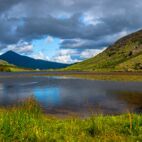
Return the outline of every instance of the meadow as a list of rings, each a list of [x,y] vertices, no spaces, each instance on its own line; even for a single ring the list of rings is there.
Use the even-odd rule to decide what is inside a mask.
[[[112,142],[142,142],[142,114],[134,114],[128,113],[126,114],[113,116],[109,115],[93,115],[89,117],[85,118],[81,118],[74,116],[70,116],[65,118],[50,116],[42,112],[39,105],[34,98],[30,98],[12,107],[2,108],[0,110],[0,141],[5,142],[34,142]]]

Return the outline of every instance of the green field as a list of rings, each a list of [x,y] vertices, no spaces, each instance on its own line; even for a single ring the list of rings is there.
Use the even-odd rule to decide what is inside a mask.
[[[114,116],[106,116],[100,115],[96,116],[92,116],[88,118],[78,118],[73,116],[66,118],[56,118],[42,113],[39,106],[35,100],[31,98],[32,99],[28,99],[17,106],[9,108],[0,108],[0,141],[7,142],[24,142],[28,141],[33,142],[97,142],[142,142],[142,114],[130,114],[130,113],[122,115]]]

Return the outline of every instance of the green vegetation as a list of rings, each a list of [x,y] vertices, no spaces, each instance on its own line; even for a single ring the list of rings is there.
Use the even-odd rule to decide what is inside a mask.
[[[9,72],[14,69],[17,67],[13,65],[12,65],[5,61],[1,60],[0,61],[0,71],[5,72],[3,71]]]
[[[9,78],[18,77],[22,78],[24,77],[41,76],[45,77],[48,76],[55,76],[60,77],[58,76],[67,77],[71,77],[71,78],[73,77],[82,79],[95,80],[100,80],[117,81],[121,81],[130,82],[128,81],[134,82],[138,81],[141,82],[142,80],[142,73],[140,72],[94,72],[96,73],[89,72],[85,73],[87,72],[80,72],[82,73],[78,72],[52,72],[54,71],[48,72],[50,71],[42,73],[42,72],[41,70],[39,74],[36,74],[36,71],[32,71],[32,73],[29,72],[29,74],[15,74],[3,76],[1,74],[0,78]],[[23,71],[22,69],[21,71]]]
[[[8,65],[8,62],[4,61],[5,60],[0,60],[0,65]]]
[[[56,72],[50,71],[52,72],[48,72],[44,74],[39,74],[36,76],[57,76],[78,78],[82,79],[95,80],[101,80],[116,81],[124,81],[126,82],[133,81],[133,82],[137,81],[141,82],[142,80],[142,72],[71,72],[67,71],[69,72],[64,72],[60,71]],[[34,76],[34,73],[29,76]],[[1,75],[0,77],[2,77]]]
[[[142,54],[140,55],[139,55],[129,60],[122,63],[115,67],[122,70],[128,70],[129,68],[129,71],[142,70]]]
[[[8,62],[1,60],[0,61],[0,72],[15,72],[26,71],[30,71],[30,70],[22,68],[17,67],[14,65],[8,63]]]
[[[23,142],[27,141],[34,142],[72,142],[112,142],[138,142],[142,141],[142,114],[130,114],[130,113],[122,115],[116,116],[106,116],[100,115],[82,119],[76,117],[62,118],[57,118],[43,114],[40,109],[39,105],[37,103],[34,99],[28,99],[21,104],[17,106],[9,108],[0,108],[0,141],[7,142]]]
[[[142,79],[142,75],[126,75],[116,74],[118,75],[113,74],[109,73],[111,74],[98,74],[100,75],[96,74],[91,74],[87,73],[89,74],[71,74],[65,75],[63,76],[70,77],[74,77],[83,79],[96,80],[101,80],[116,81],[125,81],[127,82],[132,81],[136,82],[134,81],[140,81],[141,83]]]
[[[92,58],[87,60],[80,63],[77,63],[64,69],[64,70],[68,71],[72,70],[79,71],[142,71],[142,34],[142,30],[135,33],[129,35],[119,40],[108,48],[103,52],[96,56]]]

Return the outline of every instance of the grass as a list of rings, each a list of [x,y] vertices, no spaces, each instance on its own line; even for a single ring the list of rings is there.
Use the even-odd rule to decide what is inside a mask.
[[[63,76],[74,77],[82,79],[96,80],[100,80],[113,81],[121,81],[130,82],[128,81],[136,82],[134,81],[141,82],[142,80],[142,75],[112,75],[114,74],[110,75],[112,74],[108,75],[104,75],[103,74],[101,75],[102,74],[98,75],[93,74],[95,75],[87,74],[72,74],[68,75],[65,75]]]
[[[116,116],[103,116],[103,115],[88,117],[90,118],[83,119],[75,117],[65,118],[55,118],[42,113],[38,104],[34,99],[28,99],[20,104],[20,105],[9,108],[0,108],[0,141],[5,142],[23,142],[21,141],[28,142],[112,142],[138,142],[142,141],[142,114],[130,114],[130,113],[122,115]]]
[[[119,81],[130,82],[128,81],[135,82],[141,82],[142,80],[142,73],[140,72],[65,72],[59,71],[61,72],[48,72],[44,74],[37,74],[40,76],[56,76],[71,77],[83,79],[94,80],[99,80],[114,81]]]
[[[11,65],[0,65],[0,72],[18,72],[27,71],[31,71],[33,70],[21,68]]]
[[[26,75],[20,74],[14,74],[3,76],[1,74],[0,78],[6,78],[21,77],[21,78],[24,77],[41,76],[58,76],[69,77],[73,77],[83,79],[95,80],[99,80],[116,81],[123,81],[127,82],[132,81],[134,82],[137,81],[141,82],[142,80],[142,72],[69,72],[55,71],[39,72],[39,74],[35,74],[37,73],[33,71],[31,74],[29,71],[29,74],[24,74]]]
[[[8,63],[8,62],[1,60],[0,61],[0,72],[19,72],[26,71],[30,71],[30,69],[21,68],[14,65]]]
[[[137,56],[127,61],[122,63],[115,67],[122,70],[123,71],[129,69],[130,71],[134,71],[137,70],[142,69],[141,63],[142,59],[142,55],[138,55],[140,56]]]

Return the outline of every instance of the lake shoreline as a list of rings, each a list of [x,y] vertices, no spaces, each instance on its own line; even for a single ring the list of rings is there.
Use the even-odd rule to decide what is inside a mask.
[[[66,75],[59,73],[47,75],[47,72],[41,75],[41,72],[37,72],[36,74],[27,73],[26,72],[24,76],[22,73],[8,73],[11,77],[7,77],[5,72],[5,77],[0,79],[0,91],[1,97],[0,106],[10,106],[17,103],[17,101],[22,100],[30,96],[34,96],[41,105],[42,109],[48,114],[67,116],[69,114],[76,115],[76,114],[84,117],[92,115],[92,113],[105,114],[121,114],[129,112],[138,113],[142,112],[142,107],[141,103],[142,97],[142,81],[130,81],[126,82],[122,81],[122,77],[118,76],[120,81],[104,80],[105,81],[95,80],[91,78],[100,76],[102,80],[103,75],[96,75],[98,76],[92,75],[88,76],[83,74],[78,76],[77,74],[72,75],[66,73]],[[109,79],[111,75],[105,75],[105,77],[109,77]],[[139,75],[135,77],[140,78]],[[126,79],[127,75],[125,78]]]
[[[38,72],[0,72],[0,78],[9,78],[22,77],[20,78],[24,77],[39,76],[61,76],[70,77],[74,77],[82,79],[97,80],[120,81],[142,81],[142,72],[85,72],[69,71],[42,71]]]
[[[39,103],[33,98],[23,100],[19,105],[16,105],[8,107],[0,107],[0,141],[62,141],[76,141],[80,142],[108,141],[122,142],[125,141],[142,141],[142,110],[138,113],[132,112],[127,111],[126,113],[116,114],[107,114],[105,115],[100,113],[91,115],[86,117],[80,117],[77,115],[73,115],[59,116],[55,114],[46,114],[42,109]],[[12,96],[11,91],[12,88],[11,83],[16,82],[15,88],[17,88],[16,92],[16,96],[19,98],[17,83],[19,86],[20,82],[17,81],[22,79],[22,86],[27,84],[26,88],[27,87],[36,85],[36,82],[31,81],[31,84],[26,81],[33,77],[34,79],[39,81],[41,79],[38,77],[44,78],[43,83],[48,83],[55,82],[61,84],[61,79],[55,78],[54,82],[51,78],[55,76],[67,77],[67,78],[71,77],[80,78],[79,80],[77,79],[72,84],[74,84],[76,89],[75,82],[79,81],[80,85],[80,79],[83,79],[79,91],[83,89],[83,82],[89,80],[83,80],[86,79],[92,80],[103,79],[111,79],[111,81],[116,81],[112,79],[117,79],[117,81],[126,81],[121,79],[130,79],[131,75],[131,81],[140,81],[142,74],[141,73],[131,74],[127,75],[126,73],[121,74],[117,73],[102,73],[104,74],[97,73],[93,74],[72,72],[53,72],[43,72],[29,73],[0,73],[1,79],[0,81],[7,80],[10,80],[7,86],[5,87],[10,90],[10,96]],[[120,97],[119,97],[121,101],[125,95],[124,100],[125,101],[133,105],[140,103],[139,109],[141,110],[141,97],[135,100],[136,94],[133,90],[130,94],[124,91]],[[117,86],[121,88],[117,82],[112,82],[116,90]],[[69,82],[74,80],[72,79],[68,81],[65,79],[66,83],[62,83],[64,87]],[[130,83],[123,83],[122,87],[122,88],[127,86],[123,86]],[[104,85],[107,86],[110,82],[109,81]],[[131,97],[127,101],[127,95]],[[51,94],[52,92],[49,87],[48,89]],[[100,82],[100,81],[89,81],[90,82]],[[141,90],[140,83],[137,83]],[[91,84],[89,84],[86,88],[89,88]],[[131,89],[133,85],[130,85],[129,89]],[[113,94],[109,97],[111,98],[115,95]],[[93,88],[96,85],[92,84]],[[44,91],[41,95],[43,94],[46,95]],[[75,95],[75,92],[72,94],[70,95]],[[142,95],[138,93],[137,96]],[[54,99],[57,97],[53,95]],[[87,96],[89,94],[87,90]],[[4,82],[5,85],[7,81]],[[96,102],[100,101],[98,99]],[[67,85],[67,89],[69,89]],[[62,95],[65,93],[61,93]],[[72,96],[70,99],[74,97]],[[79,98],[76,100],[80,100]],[[49,96],[45,97],[48,98]],[[114,84],[117,83],[117,85]],[[3,87],[3,85],[0,86]],[[93,100],[93,98],[90,99]],[[103,99],[106,100],[106,98]],[[114,105],[117,106],[117,104]]]

